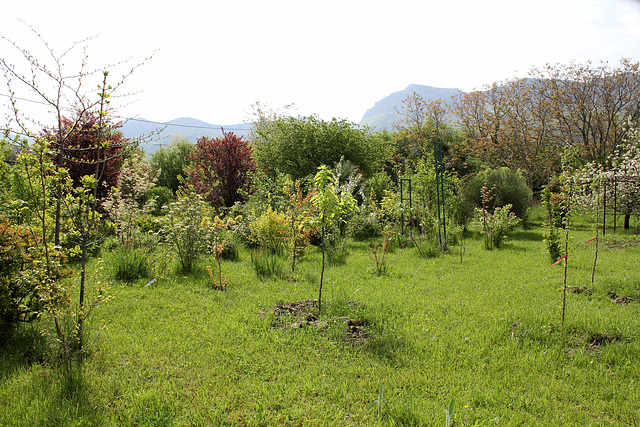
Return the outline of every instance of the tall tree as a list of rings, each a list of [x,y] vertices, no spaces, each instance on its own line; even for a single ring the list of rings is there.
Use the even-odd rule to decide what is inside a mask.
[[[554,119],[552,111],[537,92],[535,82],[529,79],[513,79],[505,82],[492,84],[483,90],[461,95],[455,105],[456,112],[467,133],[467,143],[471,151],[487,166],[491,168],[507,167],[514,170],[524,171],[529,187],[536,188],[541,186],[549,170],[557,166],[557,159],[563,142],[554,126]]]
[[[189,166],[191,152],[195,145],[186,140],[177,138],[172,140],[171,144],[167,147],[160,148],[159,150],[152,154],[150,161],[151,165],[158,175],[156,183],[159,186],[166,187],[172,190],[174,195],[186,177]]]
[[[548,65],[541,69],[531,69],[530,78],[512,80],[487,86],[483,90],[461,95],[456,104],[455,110],[467,134],[467,142],[472,152],[488,166],[494,168],[505,166],[524,171],[531,188],[539,188],[549,171],[558,173],[560,169],[559,158],[566,146],[578,147],[582,159],[604,163],[607,158],[624,139],[627,132],[624,123],[629,117],[636,123],[640,118],[640,71],[638,63],[622,60],[618,68],[609,67],[606,63],[596,66],[588,62],[584,64]]]
[[[395,131],[393,137],[395,148],[393,159],[397,169],[401,172],[416,165],[416,161],[428,153],[433,153],[434,143],[441,143],[444,152],[449,152],[455,144],[456,136],[454,131],[449,125],[446,118],[446,107],[441,99],[427,102],[417,93],[413,92],[404,99],[401,106],[395,110],[400,120],[395,122]]]
[[[96,158],[99,152],[100,161],[103,162],[96,177],[97,183],[96,195],[99,200],[104,199],[111,188],[117,186],[122,160],[121,155],[123,151],[130,143],[119,130],[121,124],[112,124],[108,116],[101,117],[99,112],[88,111],[86,112],[78,112],[76,117],[70,118],[63,116],[61,120],[61,128],[49,128],[44,130],[42,136],[52,141],[51,148],[53,152],[53,162],[56,167],[67,169],[75,187],[82,185],[82,178],[86,175],[94,175],[96,170]],[[64,146],[61,145],[60,131],[64,134]]]
[[[532,69],[531,74],[535,79],[536,92],[548,106],[553,113],[556,120],[557,130],[568,143],[581,147],[582,155],[588,160],[602,163],[623,141],[626,135],[625,123],[627,119],[637,122],[640,118],[640,64],[623,58],[617,68],[612,68],[606,62],[596,66],[589,62],[582,64],[577,63],[548,65],[541,69]]]

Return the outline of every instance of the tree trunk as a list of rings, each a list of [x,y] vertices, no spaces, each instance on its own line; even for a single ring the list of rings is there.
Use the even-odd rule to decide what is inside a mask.
[[[624,230],[629,230],[630,228],[630,214],[625,214],[624,219]]]
[[[318,314],[321,315],[322,297],[323,279],[325,267],[325,227],[322,225],[321,238],[322,263],[320,282],[318,302],[319,308]]]
[[[85,291],[86,269],[86,265],[88,256],[87,251],[87,233],[83,233],[83,239],[81,243],[81,248],[82,252],[81,257],[80,285],[79,296],[79,300],[77,320],[77,350],[81,351],[83,346],[84,318],[84,301]]]

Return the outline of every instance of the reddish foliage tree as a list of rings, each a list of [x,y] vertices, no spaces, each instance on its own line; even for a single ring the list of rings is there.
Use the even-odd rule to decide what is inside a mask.
[[[249,172],[254,172],[256,167],[251,148],[246,141],[232,133],[223,132],[223,138],[202,137],[198,139],[190,157],[192,165],[188,173],[189,179],[196,191],[205,196],[206,200],[219,207],[231,207],[234,203],[245,199],[240,190],[249,191],[251,182]]]
[[[52,139],[52,148],[54,155],[53,161],[56,165],[67,169],[73,181],[74,186],[80,186],[83,175],[96,175],[96,163],[100,162],[98,181],[98,199],[104,199],[112,187],[117,186],[122,160],[120,155],[128,142],[119,130],[120,124],[112,124],[108,118],[102,118],[102,129],[100,133],[100,118],[97,112],[86,112],[79,118],[71,119],[66,117],[62,117],[62,135],[58,135],[58,129],[46,129],[42,134]]]

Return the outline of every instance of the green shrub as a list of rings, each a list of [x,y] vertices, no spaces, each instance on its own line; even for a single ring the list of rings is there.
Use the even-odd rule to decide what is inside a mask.
[[[150,232],[158,233],[162,228],[162,224],[155,219],[158,219],[150,215],[144,215],[135,219],[135,225],[139,228],[134,232],[146,234]],[[137,240],[143,241],[145,239],[138,235]]]
[[[286,250],[286,240],[289,234],[287,221],[284,214],[273,210],[270,206],[262,214],[249,224],[250,231],[249,240],[252,246],[259,247],[263,249],[271,251],[272,253],[282,255]]]
[[[496,207],[493,213],[483,209],[476,209],[477,215],[474,221],[474,225],[477,231],[484,236],[485,245],[485,249],[490,250],[494,248],[500,248],[507,239],[509,235],[513,232],[513,228],[520,223],[520,219],[511,211],[511,206],[508,204],[501,207]]]
[[[545,186],[541,192],[542,203],[546,210],[547,214],[547,218],[550,226],[558,228],[564,228],[566,222],[567,208],[567,202],[566,197],[559,188],[554,191],[553,186],[547,187]]]
[[[387,255],[389,254],[393,237],[393,230],[387,230],[383,234],[381,243],[375,242],[377,243],[372,242],[369,247],[369,257],[374,262],[375,274],[379,276],[383,275],[387,273]]]
[[[161,186],[157,186],[150,189],[146,192],[145,197],[146,200],[155,200],[153,207],[151,211],[152,215],[158,216],[162,214],[162,208],[167,205],[174,200],[174,196],[172,190],[166,187]]]
[[[60,280],[72,273],[65,263],[65,256],[56,248],[48,248],[48,259],[43,246],[27,227],[13,225],[5,220],[0,223],[0,344],[13,333],[19,322],[29,322],[37,318],[42,311],[59,304],[67,297]]]
[[[238,248],[236,244],[233,240],[225,240],[224,243],[222,252],[220,254],[220,258],[225,260],[232,261],[239,261],[240,257]]]
[[[380,212],[375,208],[373,209],[361,209],[349,222],[349,233],[355,240],[364,240],[374,238],[380,236],[383,230],[383,223]]]
[[[169,204],[167,214],[164,220],[163,232],[167,240],[175,250],[182,272],[186,273],[191,272],[200,258],[207,250],[207,239],[211,233],[210,222],[208,218],[209,211],[207,205],[201,196],[189,188],[178,190],[178,201]]]
[[[551,226],[548,232],[543,233],[544,238],[544,242],[546,246],[553,264],[560,258],[562,247],[561,241],[560,241],[558,228]]]
[[[334,232],[326,235],[325,246],[325,254],[327,263],[332,266],[336,266],[345,265],[349,254],[346,238],[340,236],[338,232]]]
[[[438,257],[441,253],[439,242],[432,237],[424,234],[420,234],[416,235],[411,234],[410,237],[413,245],[417,250],[420,257],[429,259]]]
[[[504,206],[510,204],[512,213],[523,221],[526,221],[532,198],[532,192],[528,187],[525,179],[519,171],[515,172],[506,167],[498,169],[488,169],[475,175],[464,188],[464,199],[478,208],[485,208],[492,214],[495,208]],[[488,200],[483,201],[482,188],[484,187],[492,192],[492,197]]]
[[[385,192],[392,189],[393,184],[390,177],[387,173],[383,171],[384,172],[377,172],[367,180],[367,184],[369,188],[369,197],[377,203],[381,203],[381,202],[385,195]]]
[[[112,254],[112,258],[111,262],[115,279],[131,283],[140,278],[145,278],[149,276],[149,257],[145,252],[139,249],[132,249],[130,250],[118,250]]]

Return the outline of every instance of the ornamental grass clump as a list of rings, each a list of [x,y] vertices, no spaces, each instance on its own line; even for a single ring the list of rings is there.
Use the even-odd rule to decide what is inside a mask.
[[[258,277],[263,278],[273,278],[284,277],[284,263],[282,257],[268,250],[260,249],[262,248],[251,251],[251,263]]]
[[[111,261],[113,270],[114,278],[128,283],[132,283],[141,278],[145,278],[149,277],[150,264],[148,255],[142,249],[132,249],[128,250],[118,250],[114,252]]]

